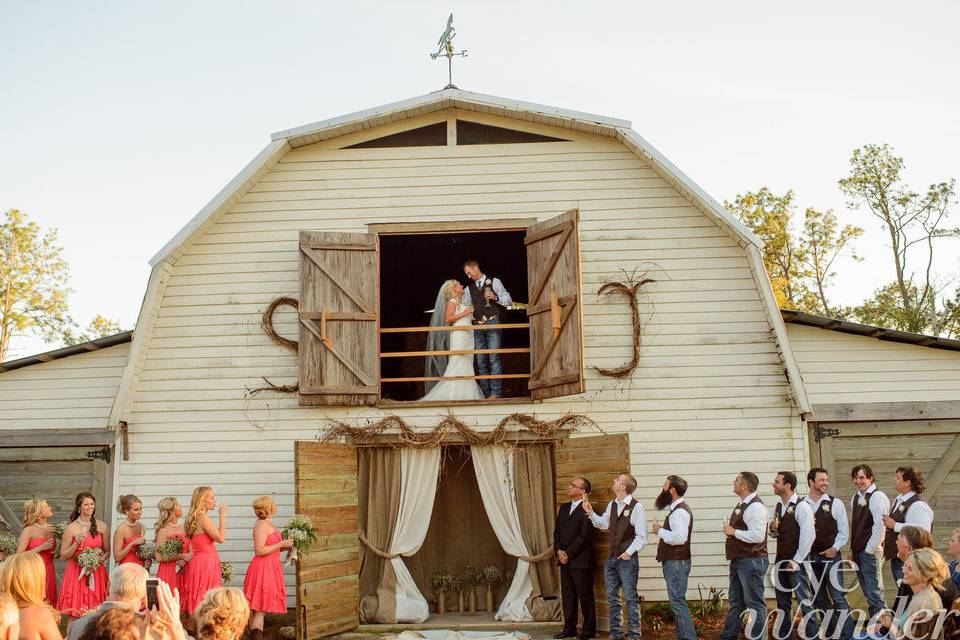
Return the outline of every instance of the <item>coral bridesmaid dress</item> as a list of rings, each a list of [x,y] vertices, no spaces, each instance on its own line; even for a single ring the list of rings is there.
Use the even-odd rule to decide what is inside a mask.
[[[145,561],[138,556],[137,553],[141,545],[139,544],[131,548],[127,555],[122,558],[118,564],[133,563],[143,567],[145,566]],[[134,539],[141,536],[139,533],[129,538],[122,538],[121,547],[126,547],[129,542]]]
[[[74,617],[80,617],[89,610],[99,607],[105,599],[108,591],[108,577],[106,569],[102,563],[93,573],[94,577],[94,588],[90,589],[88,576],[80,580],[81,568],[77,562],[75,557],[69,561],[65,572],[56,609],[62,613]],[[103,544],[102,534],[98,533],[95,537],[84,537],[76,551],[77,555],[86,548],[102,548]]]
[[[278,550],[270,554],[261,556],[254,556],[249,565],[244,582],[243,591],[249,603],[251,610],[272,613],[287,613],[286,592],[282,566],[280,558],[281,552]],[[266,540],[267,545],[277,544],[281,539],[281,534],[275,530]]]
[[[193,554],[191,561],[186,566],[186,570],[181,578],[181,586],[182,590],[181,599],[183,609],[189,613],[193,613],[208,590],[222,585],[220,559],[212,539],[206,533],[200,532],[190,538],[190,544]]]
[[[37,552],[43,560],[46,572],[45,595],[45,600],[52,606],[57,605],[57,581],[56,572],[53,561],[54,549],[48,549],[44,551]],[[30,551],[50,540],[54,538],[44,538],[30,538],[26,550]]]
[[[171,590],[178,589],[183,590],[182,579],[183,574],[177,572],[177,561],[170,561],[168,562],[158,562],[157,579],[167,583]],[[189,541],[184,534],[177,533],[167,540],[180,539],[183,546],[181,553],[187,553],[189,549]],[[183,598],[182,592],[180,597]]]

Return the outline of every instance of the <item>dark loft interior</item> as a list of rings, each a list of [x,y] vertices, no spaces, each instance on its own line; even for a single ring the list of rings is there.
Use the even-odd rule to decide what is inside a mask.
[[[467,280],[462,265],[469,258],[477,259],[485,275],[500,279],[515,301],[525,303],[527,298],[527,266],[524,239],[525,231],[510,231],[454,233],[418,235],[380,235],[380,303],[382,328],[428,326],[433,306],[442,283],[448,279],[456,279],[466,286]],[[420,377],[424,375],[425,358],[420,357],[381,358],[381,378]],[[386,333],[381,335],[381,352],[422,351],[426,348],[427,332],[410,333]],[[424,395],[424,382],[383,382],[381,398],[396,400],[416,400]],[[529,354],[501,354],[504,374],[529,373]],[[503,330],[503,348],[529,347],[529,335],[526,329]],[[527,379],[508,379],[503,381],[503,397],[528,397]],[[502,316],[504,322],[524,324],[527,320],[525,310],[505,310]]]

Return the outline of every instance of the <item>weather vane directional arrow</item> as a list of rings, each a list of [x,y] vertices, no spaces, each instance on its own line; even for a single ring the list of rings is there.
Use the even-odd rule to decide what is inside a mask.
[[[438,47],[436,53],[430,53],[431,59],[435,60],[439,57],[444,56],[448,59],[448,85],[443,89],[457,89],[452,80],[452,59],[456,56],[467,57],[467,51],[454,52],[454,46],[452,40],[456,32],[453,26],[453,14],[451,13],[448,18],[446,29],[445,29],[437,43]]]

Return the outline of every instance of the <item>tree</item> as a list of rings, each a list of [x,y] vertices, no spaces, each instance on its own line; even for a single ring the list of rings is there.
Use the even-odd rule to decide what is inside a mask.
[[[919,333],[929,332],[939,336],[946,329],[954,312],[946,300],[937,300],[945,287],[933,272],[934,256],[944,239],[960,237],[960,229],[948,227],[948,214],[955,192],[955,180],[931,184],[923,194],[912,191],[902,181],[904,162],[889,145],[866,145],[853,151],[850,160],[850,174],[839,181],[840,189],[848,198],[847,206],[855,211],[864,206],[879,221],[888,235],[894,264],[894,282],[878,290],[873,298],[864,302],[855,312],[864,323],[871,318],[887,318],[888,326]]]
[[[62,339],[65,345],[73,345],[120,333],[122,330],[119,321],[105,318],[98,313],[79,334],[75,332],[76,326],[72,325],[63,331]]]
[[[58,244],[58,233],[55,228],[43,232],[38,224],[29,220],[27,215],[16,209],[6,211],[4,221],[0,228],[0,360],[5,359],[12,337],[30,334],[38,335],[48,342],[59,340],[69,323],[67,312],[67,298],[72,291],[68,288],[69,266],[61,256],[62,248]]]
[[[777,302],[780,307],[808,311],[816,307],[816,297],[809,287],[810,272],[806,265],[807,249],[798,243],[791,230],[793,191],[789,191],[783,196],[776,195],[765,186],[758,191],[736,196],[733,202],[724,201],[725,208],[736,216],[762,240],[764,261]]]
[[[862,228],[851,225],[846,225],[838,231],[837,219],[832,210],[820,211],[813,208],[807,208],[804,215],[801,243],[805,250],[800,260],[805,266],[813,290],[817,299],[817,313],[830,317],[844,317],[846,312],[830,305],[825,290],[837,274],[832,270],[835,260],[847,250],[849,257],[858,261],[862,260],[849,245],[851,241],[861,236],[865,232]]]

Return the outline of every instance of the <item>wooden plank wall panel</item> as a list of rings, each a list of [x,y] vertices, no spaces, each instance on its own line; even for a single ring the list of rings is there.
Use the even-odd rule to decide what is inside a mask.
[[[300,561],[297,568],[297,608],[299,637],[305,639],[324,637],[355,628],[358,624],[359,584],[359,566],[357,496],[357,454],[354,447],[312,442],[297,442],[295,456],[296,492],[296,511],[309,517],[317,530],[320,538],[309,554]]]
[[[591,482],[592,490],[588,498],[598,512],[604,509],[607,503],[615,498],[612,489],[613,479],[630,468],[629,438],[627,434],[607,436],[593,436],[569,438],[555,448],[557,484],[557,505],[570,501],[565,488],[574,477],[585,477]],[[609,631],[609,606],[607,602],[603,573],[603,566],[609,554],[609,535],[605,532],[595,531],[594,546],[597,567],[594,573],[594,586],[598,631]]]
[[[880,340],[794,324],[787,324],[788,332],[811,402],[816,404],[837,403],[910,402],[956,400],[960,399],[960,356],[958,352]]]
[[[120,485],[145,499],[145,521],[153,522],[157,499],[171,493],[186,501],[195,485],[211,483],[231,506],[231,536],[220,552],[242,574],[250,557],[251,499],[266,492],[277,497],[279,523],[294,512],[292,441],[313,439],[324,418],[362,420],[383,415],[374,409],[299,408],[296,398],[265,395],[245,400],[243,389],[262,385],[262,376],[280,385],[297,382],[297,358],[271,343],[260,329],[260,314],[274,297],[298,293],[298,238],[300,230],[363,233],[368,222],[406,222],[533,217],[544,221],[572,208],[579,209],[586,394],[537,404],[457,407],[457,417],[486,428],[515,411],[555,418],[567,411],[586,412],[612,434],[630,433],[631,465],[640,483],[637,495],[649,509],[666,473],[677,473],[689,479],[700,522],[713,522],[730,510],[729,482],[747,454],[766,488],[776,471],[793,465],[799,436],[787,398],[788,390],[749,267],[740,247],[635,156],[613,140],[564,131],[572,142],[435,148],[327,150],[316,144],[292,150],[174,264],[134,404],[131,432],[132,459],[120,467]],[[640,365],[628,381],[599,376],[590,366],[616,367],[631,357],[630,310],[623,304],[595,296],[601,283],[636,265],[649,269],[657,282],[640,301],[645,324]],[[692,596],[698,582],[725,587],[727,571],[721,532],[698,530],[693,552],[698,555],[690,582]],[[650,548],[641,560],[641,587],[648,598],[664,598],[663,580]],[[416,407],[390,410],[413,423],[430,427],[439,421],[442,410]],[[275,315],[275,327],[285,336],[297,339],[297,314],[282,307]],[[663,456],[664,441],[671,443],[671,456]],[[551,136],[560,133],[544,126],[537,130]],[[287,574],[290,595],[294,593],[292,572]]]
[[[0,374],[0,433],[4,429],[104,428],[114,399],[130,345],[123,344],[87,353],[83,353],[6,372]]]

